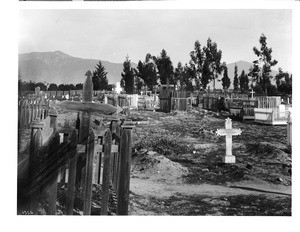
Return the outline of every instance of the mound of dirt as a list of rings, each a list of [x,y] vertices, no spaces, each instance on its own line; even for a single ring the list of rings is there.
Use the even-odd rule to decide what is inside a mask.
[[[152,151],[143,150],[133,157],[132,162],[132,171],[131,169],[132,178],[150,179],[154,181],[160,181],[168,183],[178,183],[182,182],[182,177],[188,174],[188,168],[184,167],[178,163],[172,161],[164,156]]]

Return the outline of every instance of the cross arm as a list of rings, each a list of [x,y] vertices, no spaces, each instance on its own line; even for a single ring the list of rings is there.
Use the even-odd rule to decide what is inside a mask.
[[[110,104],[98,103],[85,102],[65,101],[61,101],[63,102],[54,103],[54,106],[58,108],[66,109],[71,110],[88,112],[93,113],[100,113],[106,115],[110,115],[115,113],[119,113],[122,109],[111,105]]]

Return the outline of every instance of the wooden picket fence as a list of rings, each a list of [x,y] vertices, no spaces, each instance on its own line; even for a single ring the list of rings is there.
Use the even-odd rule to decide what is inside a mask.
[[[19,99],[18,104],[18,126],[20,129],[29,128],[31,123],[36,120],[44,120],[48,115],[50,107],[49,108],[50,102],[49,100],[44,100],[40,98],[37,99]]]
[[[218,109],[218,102],[219,102],[218,98],[214,97],[203,97],[203,103],[202,108],[206,110],[213,111],[217,111]]]
[[[111,120],[110,127],[102,130],[96,135],[92,130],[81,132],[82,127],[76,129],[66,122],[63,128],[58,128],[57,117],[57,113],[51,113],[44,122],[34,122],[31,126],[31,134],[28,175],[24,175],[24,173],[18,173],[18,178],[23,179],[18,181],[18,192],[21,192],[17,202],[29,202],[27,209],[34,214],[38,214],[37,209],[38,202],[34,201],[41,196],[47,196],[47,204],[46,215],[55,215],[57,211],[57,205],[59,186],[59,182],[63,181],[66,188],[65,193],[66,197],[65,210],[64,214],[68,215],[72,215],[74,211],[74,203],[75,193],[79,185],[82,190],[83,196],[83,215],[90,215],[92,206],[92,194],[93,184],[101,185],[101,215],[107,215],[110,195],[114,200],[116,214],[121,215],[128,215],[130,172],[130,164],[132,144],[131,132],[133,127],[129,122],[120,123],[117,118]],[[17,170],[25,170],[21,166]],[[76,125],[81,124],[77,120]],[[82,137],[83,133],[87,136]],[[64,174],[64,178],[60,177]]]
[[[188,93],[185,91],[173,91],[172,93],[171,106],[171,110],[186,111],[187,111],[189,103]]]
[[[279,106],[281,103],[281,97],[279,96],[273,96],[267,97],[263,96],[261,97],[257,97],[258,103],[257,109],[258,108],[275,108],[279,107]]]

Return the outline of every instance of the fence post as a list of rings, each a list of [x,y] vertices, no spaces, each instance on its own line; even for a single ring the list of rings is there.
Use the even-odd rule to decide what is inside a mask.
[[[20,128],[23,129],[25,128],[25,112],[26,104],[26,100],[21,100],[20,106],[21,104],[20,119],[19,117],[20,124]]]
[[[77,150],[75,153],[71,154],[70,153],[69,166],[69,171],[67,193],[66,212],[67,215],[73,215],[74,202],[75,190],[76,173],[77,155]],[[72,140],[74,140],[74,144],[77,148],[77,141],[78,137],[76,131],[77,130],[74,130],[72,136]]]
[[[287,143],[288,147],[291,147],[292,145],[292,113],[290,110],[288,115],[287,122]]]
[[[87,145],[88,141],[90,130],[90,113],[86,112],[81,112],[79,115],[80,118],[79,123],[80,121],[79,128],[79,143],[84,145]],[[81,186],[84,190],[85,183],[86,177],[85,179],[86,173],[86,165],[81,169],[83,170],[76,170],[80,173],[81,171]],[[87,146],[86,147],[85,155],[86,154],[87,156]]]
[[[89,131],[91,132],[88,137],[86,145],[87,146],[86,151],[86,158],[85,177],[85,184],[83,190],[84,188],[84,197],[83,214],[86,215],[90,215],[91,213],[92,194],[92,190],[93,168],[93,163],[94,145],[95,137],[93,131]]]
[[[31,188],[30,191],[35,187],[34,184],[34,177],[35,175],[40,169],[39,151],[42,146],[42,135],[41,131],[44,125],[45,124],[38,122],[36,122],[31,125],[31,138],[30,143],[29,164],[29,174],[28,172],[29,178],[28,177]],[[36,210],[37,210],[34,202],[33,201],[33,196],[30,196],[30,210],[34,213],[32,214],[37,214]]]
[[[118,146],[118,153],[113,153],[112,156],[112,176],[111,176],[114,189],[117,191],[118,185],[118,176],[119,168],[118,170],[120,157],[119,155],[120,153],[120,146]],[[110,129],[112,133],[112,134],[116,134],[119,138],[120,136],[120,127],[118,122],[118,118],[113,118],[110,125]],[[117,139],[113,139],[112,143],[120,145],[119,144],[116,140]]]
[[[55,215],[56,213],[57,190],[57,181],[58,171],[56,170],[51,178],[51,182],[49,188],[49,200],[48,205],[49,203],[48,214],[51,215]],[[60,139],[58,131],[58,124],[57,119],[58,113],[56,109],[52,107],[49,113],[50,119],[50,128],[53,128],[53,132],[54,136],[53,139],[49,145],[49,151],[51,154],[51,151],[57,147],[60,143]],[[48,162],[50,162],[52,157],[50,157],[50,155],[47,156]]]
[[[131,153],[132,151],[132,130],[134,127],[133,125],[125,122],[123,126],[122,124],[122,129],[120,145],[120,166],[118,188],[118,201],[117,214],[120,215],[128,215],[129,192],[130,182]]]
[[[103,163],[103,170],[102,187],[102,191],[101,210],[101,215],[107,215],[107,210],[109,195],[110,175],[110,166],[111,152],[112,138],[111,131],[109,130],[107,130],[104,136],[103,141],[104,150]]]

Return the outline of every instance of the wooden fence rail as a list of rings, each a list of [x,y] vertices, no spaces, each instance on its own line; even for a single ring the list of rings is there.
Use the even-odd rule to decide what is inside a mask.
[[[132,140],[131,135],[133,127],[131,123],[126,121],[121,124],[117,118],[111,120],[110,127],[105,129],[96,134],[90,130],[84,133],[79,131],[84,129],[83,127],[76,129],[66,122],[64,128],[58,128],[57,117],[57,113],[49,115],[43,124],[37,121],[31,124],[31,135],[28,178],[23,183],[24,188],[18,185],[18,189],[22,192],[21,196],[31,203],[27,207],[33,214],[37,214],[38,202],[35,200],[42,196],[47,196],[47,205],[46,214],[51,215],[56,214],[59,189],[58,182],[63,181],[67,189],[66,193],[65,214],[72,215],[74,211],[74,202],[76,189],[82,189],[83,193],[83,208],[78,210],[83,211],[83,215],[90,215],[92,206],[92,194],[93,184],[97,184],[101,186],[101,215],[108,215],[109,198],[113,197],[117,215],[128,215],[130,174],[131,146]],[[44,134],[48,135],[46,139]],[[84,138],[81,134],[85,134]]]
[[[20,99],[18,102],[18,126],[20,129],[29,128],[31,123],[36,120],[44,120],[48,115],[50,108],[49,103],[50,105],[50,100],[38,99]]]

